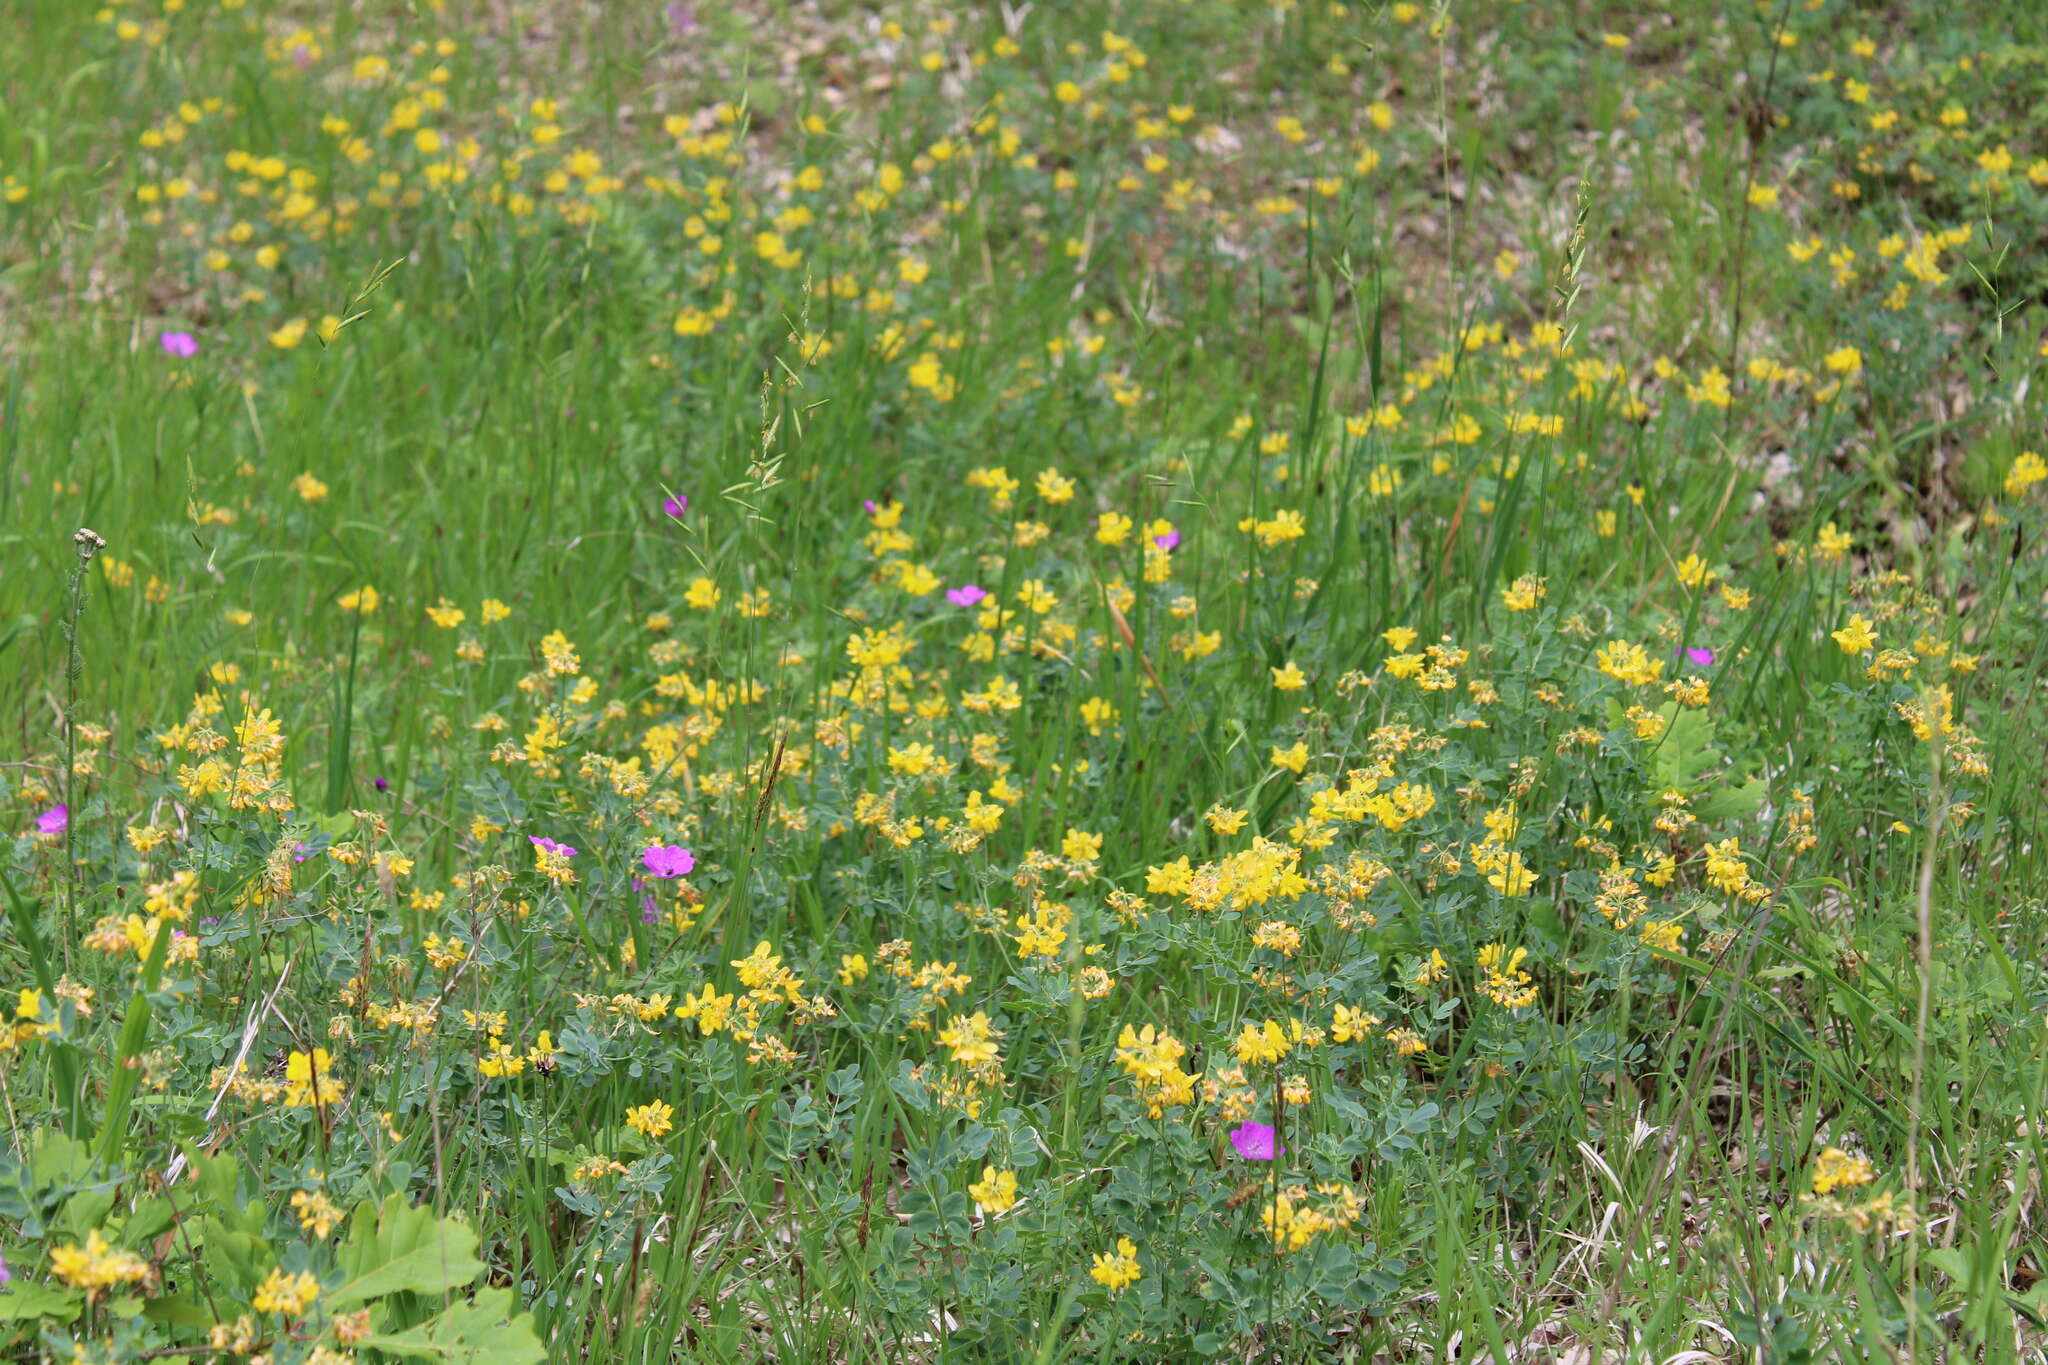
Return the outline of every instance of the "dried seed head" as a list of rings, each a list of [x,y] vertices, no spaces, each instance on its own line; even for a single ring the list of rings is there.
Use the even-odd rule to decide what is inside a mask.
[[[73,540],[78,549],[80,560],[88,560],[106,545],[104,538],[89,528],[82,527],[74,535]]]

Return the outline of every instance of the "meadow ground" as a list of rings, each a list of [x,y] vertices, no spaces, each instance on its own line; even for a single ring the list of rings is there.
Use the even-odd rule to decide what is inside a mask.
[[[2041,1359],[2048,1332],[2044,605],[2048,8],[1989,3],[1183,2],[613,4],[14,0],[0,9],[0,986],[0,1356],[71,1361],[1596,1361]]]

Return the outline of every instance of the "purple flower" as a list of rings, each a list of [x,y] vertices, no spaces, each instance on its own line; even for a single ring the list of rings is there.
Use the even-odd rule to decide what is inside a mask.
[[[555,854],[564,857],[575,857],[579,851],[575,848],[558,842],[548,837],[529,835],[530,842],[545,853]]]
[[[58,834],[67,831],[69,822],[68,805],[59,804],[36,818],[36,824],[39,831],[45,834]]]
[[[389,786],[388,781],[385,777],[379,776],[374,781],[374,787],[380,793],[388,791]]]
[[[862,503],[863,510],[870,516],[874,515],[880,510],[876,501],[872,499],[864,499]]]
[[[1273,1126],[1247,1121],[1229,1133],[1230,1140],[1242,1160],[1273,1161],[1287,1149],[1276,1142],[1276,1131]]]
[[[696,862],[693,851],[681,845],[656,845],[645,850],[641,858],[642,866],[653,876],[659,878],[673,878],[685,876],[694,869]]]
[[[1713,649],[1701,647],[1690,647],[1685,650],[1685,656],[1689,662],[1697,666],[1704,667],[1712,665],[1716,657]]]
[[[1163,551],[1170,551],[1176,548],[1180,542],[1180,533],[1170,530],[1152,538],[1154,544]]]
[[[676,495],[664,499],[661,505],[662,511],[672,518],[680,519],[689,509],[689,498],[685,495]]]
[[[949,602],[957,606],[968,607],[976,605],[988,596],[985,590],[976,585],[969,583],[948,590],[946,595]]]
[[[199,349],[197,341],[190,333],[182,331],[172,331],[161,334],[160,343],[164,351],[174,357],[184,359],[196,355]]]
[[[695,30],[698,24],[694,6],[678,1],[667,6],[666,15],[673,35],[679,38],[685,36]]]
[[[294,862],[303,862],[312,856],[313,850],[311,846],[304,842],[296,842],[293,846]]]
[[[6,1263],[4,1257],[0,1257],[0,1284],[10,1283],[13,1278],[11,1270]]]

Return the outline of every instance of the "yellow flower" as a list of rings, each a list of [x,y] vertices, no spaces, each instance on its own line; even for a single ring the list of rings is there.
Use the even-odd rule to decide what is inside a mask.
[[[50,1271],[67,1284],[96,1295],[100,1290],[122,1283],[138,1283],[148,1279],[148,1265],[139,1256],[112,1247],[98,1229],[89,1232],[85,1247],[60,1246],[51,1250]]]
[[[930,744],[914,743],[901,748],[890,747],[887,752],[887,766],[893,771],[912,777],[920,776],[941,762]]]
[[[287,1107],[327,1106],[339,1103],[347,1093],[343,1084],[331,1075],[332,1057],[325,1048],[315,1047],[310,1053],[295,1051],[289,1053],[286,1072],[287,1085],[283,1101]]]
[[[1276,746],[1271,751],[1271,761],[1274,766],[1291,771],[1298,775],[1304,772],[1308,761],[1308,752],[1305,742],[1298,742],[1290,748],[1284,750]]]
[[[1543,579],[1533,574],[1526,574],[1519,577],[1510,585],[1502,590],[1503,605],[1510,611],[1526,611],[1534,609],[1547,592]]]
[[[1335,1007],[1330,1036],[1339,1044],[1363,1040],[1382,1022],[1379,1017],[1361,1009],[1341,1004]]]
[[[2017,498],[2024,495],[2032,486],[2048,480],[2048,462],[2035,452],[2027,450],[2017,457],[2004,479],[2003,487],[2007,496]]]
[[[531,1064],[545,1073],[551,1071],[555,1065],[554,1059],[561,1051],[555,1044],[550,1030],[543,1029],[538,1031],[535,1044],[528,1052],[527,1059]]]
[[[998,1170],[992,1166],[984,1166],[980,1181],[968,1187],[967,1192],[975,1201],[978,1214],[987,1217],[1007,1212],[1017,1201],[1018,1182],[1015,1173],[1009,1170]]]
[[[665,1102],[656,1099],[644,1105],[627,1109],[626,1117],[627,1126],[642,1133],[651,1139],[658,1140],[672,1130],[674,1108]]]
[[[1099,1253],[1094,1256],[1090,1276],[1114,1295],[1143,1277],[1135,1246],[1129,1238],[1119,1238],[1114,1253]]]
[[[380,593],[373,587],[367,585],[358,590],[344,594],[337,599],[337,605],[343,611],[362,614],[366,616],[372,614],[376,611],[381,600]]]
[[[1637,686],[1647,685],[1660,680],[1664,666],[1663,659],[1652,659],[1642,645],[1613,639],[1596,651],[1596,663],[1602,673],[1618,681]]]
[[[1248,818],[1249,810],[1227,808],[1218,803],[1206,812],[1204,818],[1214,833],[1227,836],[1237,834],[1244,826]]]
[[[964,1066],[977,1066],[998,1060],[999,1050],[995,1041],[1003,1035],[994,1029],[986,1013],[978,1011],[970,1016],[953,1016],[946,1027],[938,1035],[939,1043],[951,1049],[952,1061]]]
[[[1842,628],[1832,632],[1832,637],[1845,654],[1858,655],[1868,652],[1874,645],[1876,638],[1870,621],[1860,614],[1853,614],[1847,624]]]
[[[1274,688],[1284,691],[1296,691],[1304,689],[1307,684],[1306,676],[1294,662],[1290,661],[1284,667],[1271,669]]]
[[[309,1273],[290,1274],[281,1269],[273,1269],[256,1292],[253,1305],[258,1312],[273,1313],[288,1317],[301,1317],[319,1296],[319,1281]]]
[[[324,501],[329,495],[329,486],[309,472],[305,472],[296,477],[292,482],[291,487],[304,501],[311,503]]]
[[[308,329],[308,323],[303,319],[293,319],[270,333],[269,340],[274,347],[283,350],[289,350],[299,345]]]
[[[1233,1052],[1239,1061],[1249,1063],[1277,1062],[1290,1052],[1291,1043],[1285,1030],[1276,1021],[1268,1020],[1261,1025],[1246,1024],[1233,1045]]]
[[[316,1239],[324,1240],[341,1219],[341,1213],[324,1192],[300,1190],[294,1192],[290,1200],[290,1208],[297,1215],[301,1228],[312,1233]]]
[[[1868,1158],[1860,1154],[1852,1154],[1831,1146],[1823,1151],[1817,1160],[1812,1175],[1812,1185],[1815,1194],[1824,1196],[1837,1188],[1859,1186],[1870,1183],[1875,1177],[1875,1171]]]
[[[1063,476],[1055,468],[1040,471],[1034,481],[1035,490],[1045,502],[1055,505],[1060,505],[1071,501],[1075,495],[1076,486],[1074,481]]]
[[[1488,883],[1504,896],[1520,896],[1526,894],[1534,884],[1534,874],[1527,869],[1519,853],[1509,852],[1499,868],[1488,877]]]

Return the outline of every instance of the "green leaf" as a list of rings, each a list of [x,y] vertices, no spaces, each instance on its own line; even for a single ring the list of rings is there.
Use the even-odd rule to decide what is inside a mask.
[[[1965,1288],[1972,1283],[1972,1269],[1969,1258],[1963,1250],[1955,1247],[1934,1248],[1922,1253],[1924,1261]]]
[[[1664,734],[1651,756],[1650,767],[1658,786],[1692,793],[1708,773],[1721,762],[1722,754],[1714,748],[1715,724],[1703,711],[1668,704],[1659,709],[1668,722]]]
[[[218,1320],[204,1304],[183,1296],[169,1296],[148,1300],[142,1315],[151,1322],[204,1332]]]
[[[352,1221],[351,1238],[337,1257],[348,1279],[326,1299],[335,1310],[398,1292],[438,1295],[473,1282],[486,1268],[475,1254],[479,1238],[460,1220],[436,1217],[430,1209],[409,1207],[400,1194],[388,1197],[372,1222],[361,1209]]]
[[[0,1291],[0,1322],[52,1317],[67,1321],[77,1317],[84,1305],[84,1295],[82,1291],[60,1289],[46,1285],[18,1280]]]
[[[152,1197],[139,1202],[121,1227],[121,1235],[126,1242],[140,1244],[169,1228],[174,1220],[174,1212],[169,1202],[163,1198]]]
[[[31,1151],[28,1170],[41,1185],[67,1185],[84,1182],[90,1174],[92,1165],[90,1148],[85,1142],[51,1132],[44,1135]]]
[[[1754,777],[1739,785],[1720,787],[1694,804],[1693,810],[1702,819],[1712,823],[1741,820],[1752,814],[1762,805],[1767,793],[1766,783],[1760,778]]]
[[[217,1283],[247,1292],[253,1291],[276,1260],[265,1239],[247,1232],[231,1229],[219,1216],[207,1215],[200,1220],[199,1246],[203,1265]]]
[[[530,1315],[519,1312],[511,1290],[502,1288],[480,1290],[471,1302],[458,1303],[425,1323],[400,1333],[374,1334],[364,1339],[363,1344],[395,1355],[451,1362],[487,1362],[491,1365],[536,1365],[546,1359],[545,1349],[535,1333]]]

